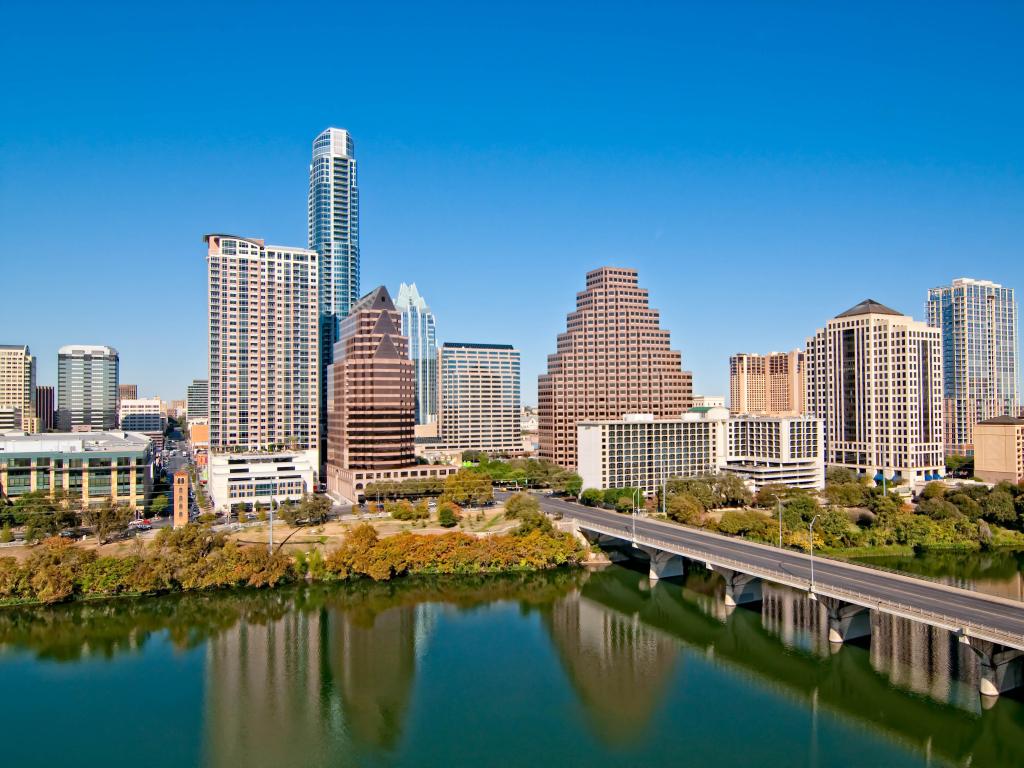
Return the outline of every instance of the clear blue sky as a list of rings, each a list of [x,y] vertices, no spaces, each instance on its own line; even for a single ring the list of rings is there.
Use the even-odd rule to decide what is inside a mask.
[[[331,124],[354,132],[360,166],[363,289],[415,280],[435,311],[442,340],[510,342],[522,348],[524,401],[535,401],[536,382],[588,269],[605,264],[636,266],[701,393],[725,394],[729,353],[793,348],[830,317],[869,296],[921,318],[927,288],[964,275],[1024,288],[1024,5],[991,3],[429,3],[73,4],[5,3],[0,40],[4,87],[0,103],[0,343],[28,343],[40,359],[39,383],[55,383],[56,348],[70,342],[112,344],[121,351],[122,381],[139,383],[142,393],[181,398],[189,380],[206,372],[204,232],[223,231],[305,246],[308,159],[313,136]]]

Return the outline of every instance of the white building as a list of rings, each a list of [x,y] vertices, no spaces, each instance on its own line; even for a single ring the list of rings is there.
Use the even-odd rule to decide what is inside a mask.
[[[319,461],[317,449],[294,452],[241,454],[214,454],[209,457],[208,470],[208,489],[215,511],[227,510],[237,503],[253,505],[258,502],[268,506],[272,499],[276,503],[288,500],[300,500],[304,494],[316,491],[316,469]]]
[[[944,466],[943,439],[943,369],[941,331],[868,299],[831,320],[806,342],[807,414],[824,419],[826,446],[825,465],[844,467],[875,480],[905,480],[913,486],[941,476]]]
[[[766,485],[775,484],[808,489],[823,489],[825,484],[824,457],[824,425],[821,419],[810,417],[779,417],[746,415],[733,417],[729,419],[728,456],[721,469],[738,475],[746,479],[755,492]]]
[[[654,414],[625,414],[621,420],[584,421],[578,425],[578,471],[583,481],[583,487],[601,489],[629,487],[640,487],[648,494],[656,492],[664,480],[676,477],[698,476],[717,472],[726,459],[729,410],[723,407],[696,407],[673,419],[655,419]]]
[[[120,428],[126,431],[149,433],[154,432],[162,432],[164,428],[166,409],[160,397],[148,398],[124,399],[119,402],[118,413]]]

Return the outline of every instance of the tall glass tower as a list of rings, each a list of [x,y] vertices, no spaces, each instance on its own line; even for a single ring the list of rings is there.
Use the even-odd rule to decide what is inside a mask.
[[[435,318],[414,283],[410,285],[401,283],[394,307],[401,313],[402,334],[409,338],[409,356],[413,363],[416,395],[415,417],[417,424],[430,424],[436,420],[438,403],[437,393],[438,379],[437,372],[438,350],[436,336]]]
[[[313,142],[309,181],[308,208],[308,247],[319,254],[319,278],[318,299],[320,319],[320,394],[321,436],[326,433],[326,371],[333,359],[333,345],[338,339],[339,324],[360,296],[359,205],[356,162],[353,139],[347,130],[327,127]]]
[[[1018,401],[1018,374],[1017,307],[1013,289],[988,281],[961,278],[952,281],[951,285],[934,288],[929,291],[926,308],[928,325],[941,329],[943,356],[943,395],[945,418],[945,444],[947,453],[969,455],[973,453],[973,426],[980,421],[1002,415],[1015,415]]]

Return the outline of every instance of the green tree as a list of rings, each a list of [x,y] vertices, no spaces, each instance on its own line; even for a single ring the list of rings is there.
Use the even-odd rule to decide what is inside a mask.
[[[677,493],[688,493],[697,499],[703,508],[707,510],[715,508],[718,502],[715,492],[707,477],[698,478],[673,478],[668,480],[665,485],[669,499]]]
[[[554,526],[548,517],[542,513],[536,510],[525,510],[521,513],[519,526],[512,533],[516,536],[525,536],[535,531],[550,535],[554,532]]]
[[[1017,522],[1017,514],[1013,496],[1004,489],[994,489],[987,497],[982,504],[983,516],[987,521],[1005,524],[1011,524]]]
[[[959,491],[949,495],[945,500],[956,506],[960,513],[969,519],[974,520],[978,519],[982,513],[982,508],[980,504],[969,495]]]
[[[749,489],[739,476],[731,473],[724,472],[710,475],[707,479],[713,491],[718,505],[728,507],[741,507],[750,504],[753,497]]]
[[[603,502],[603,494],[601,490],[591,488],[583,490],[580,496],[580,502],[585,505],[593,507],[598,506]]]
[[[572,496],[578,496],[582,489],[582,479],[577,473],[568,471],[562,471],[555,476],[552,482],[552,486],[557,492]]]
[[[2,529],[0,529],[0,543],[9,543],[13,541],[13,534],[11,528],[10,522],[4,522]]]
[[[166,512],[169,506],[169,502],[165,494],[158,494],[151,499],[149,507],[150,514],[154,516],[163,516]]]
[[[858,483],[858,479],[856,475],[853,471],[843,467],[828,467],[826,470],[826,485],[835,485],[854,484]]]
[[[669,518],[680,523],[690,525],[699,525],[702,521],[705,510],[697,499],[690,493],[682,492],[671,496],[666,503],[666,513]]]
[[[940,520],[957,516],[961,514],[958,507],[945,499],[940,497],[933,496],[930,498],[926,498],[917,505],[917,513],[927,516],[935,520]]]
[[[441,527],[447,528],[451,528],[457,525],[459,516],[455,506],[451,502],[443,501],[438,506],[438,522]]]
[[[532,513],[539,513],[540,507],[538,500],[530,494],[525,492],[520,492],[510,497],[505,504],[505,516],[509,519],[521,519],[525,514]]]
[[[493,490],[491,478],[484,473],[468,469],[463,469],[446,478],[444,484],[444,497],[459,506],[476,505],[481,505],[493,500]]]
[[[778,484],[768,484],[761,487],[755,495],[753,499],[753,505],[760,508],[774,508],[780,499],[785,499],[790,493],[790,489],[786,486]]]
[[[814,497],[804,492],[793,493],[793,495],[785,505],[786,510],[791,514],[797,513],[803,521],[808,522],[817,514],[819,514],[821,510],[820,506]]]
[[[941,499],[945,497],[946,493],[946,489],[944,484],[940,482],[930,482],[926,484],[921,492],[921,498],[928,500],[929,499]]]
[[[102,544],[115,534],[126,530],[130,521],[134,518],[134,511],[130,505],[124,504],[116,504],[110,499],[105,499],[101,504],[88,507],[83,510],[83,520],[92,527],[98,543]]]

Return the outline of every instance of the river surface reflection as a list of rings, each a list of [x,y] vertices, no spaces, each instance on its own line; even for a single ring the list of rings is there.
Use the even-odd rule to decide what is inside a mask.
[[[721,579],[697,567],[683,579],[650,584],[645,573],[616,565],[602,571],[304,587],[270,592],[219,593],[0,612],[0,718],[4,735],[4,765],[289,766],[605,766],[644,765],[783,766],[1024,765],[1024,704],[1005,696],[987,711],[978,703],[974,663],[946,633],[876,616],[871,647],[829,647],[819,606],[792,590],[766,588],[763,610],[725,610]]]

